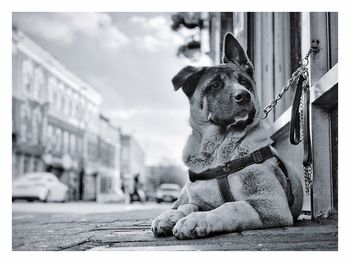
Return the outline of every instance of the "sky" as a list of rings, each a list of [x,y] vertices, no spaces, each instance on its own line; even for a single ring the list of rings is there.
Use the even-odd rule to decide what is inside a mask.
[[[93,86],[101,95],[103,99],[101,107],[103,113],[115,124],[121,127],[123,133],[133,134],[146,153],[146,165],[154,165],[168,163],[182,164],[181,157],[183,147],[190,132],[188,121],[189,117],[189,106],[186,96],[181,92],[174,92],[171,82],[172,77],[189,62],[176,56],[177,47],[182,44],[188,32],[183,29],[180,33],[170,30],[170,13],[13,13],[13,22],[16,26],[53,55],[64,65],[79,77]]]

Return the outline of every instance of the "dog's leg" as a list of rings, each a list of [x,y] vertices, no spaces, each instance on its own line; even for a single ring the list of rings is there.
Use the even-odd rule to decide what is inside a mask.
[[[155,219],[153,220],[151,228],[155,236],[160,237],[165,236],[169,236],[173,234],[173,228],[178,221],[182,218],[194,212],[198,211],[198,207],[196,205],[192,204],[182,204],[184,205],[180,205],[177,209],[170,209],[166,211],[161,214]]]
[[[179,220],[193,212],[198,211],[198,207],[193,204],[188,204],[189,200],[187,192],[186,185],[182,190],[177,201],[173,204],[172,208],[160,214],[157,218],[153,220],[151,228],[155,236],[159,237],[172,235],[173,228],[178,221]]]
[[[172,231],[177,239],[191,239],[201,237],[205,237],[215,233],[225,233],[253,229],[282,226],[291,226],[293,223],[293,219],[289,210],[283,209],[280,208],[278,202],[271,201],[274,199],[260,199],[262,200],[239,201],[227,203],[213,210],[204,212],[195,212],[179,220]]]

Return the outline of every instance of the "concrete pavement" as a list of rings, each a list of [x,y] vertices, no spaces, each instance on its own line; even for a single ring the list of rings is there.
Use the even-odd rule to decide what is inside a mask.
[[[13,238],[12,245],[14,250],[141,250],[337,250],[338,244],[338,229],[336,220],[326,221],[317,223],[308,221],[299,221],[295,227],[291,227],[263,230],[256,230],[227,234],[203,239],[178,241],[173,237],[155,238],[150,230],[150,226],[152,219],[169,207],[169,204],[135,204],[131,205],[115,204],[78,203],[56,204],[29,203],[13,203]]]

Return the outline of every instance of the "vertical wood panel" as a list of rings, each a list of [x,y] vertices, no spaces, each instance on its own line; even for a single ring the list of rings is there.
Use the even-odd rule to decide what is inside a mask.
[[[255,41],[255,30],[256,32],[255,26],[255,22],[257,14],[258,13],[248,12],[246,16],[247,17],[246,22],[247,20],[247,54],[254,66],[255,66],[255,57],[254,59],[255,53],[254,45]]]
[[[234,12],[233,15],[233,26],[234,26],[233,30],[233,34],[235,37],[239,42],[245,51],[246,49],[247,51],[247,16],[246,12],[242,13],[243,12]]]
[[[261,31],[262,42],[261,49],[261,57],[262,61],[261,65],[262,83],[262,100],[261,102],[263,106],[267,105],[273,99],[274,95],[273,70],[273,51],[274,53],[273,46],[273,13],[261,13],[262,18],[261,23],[262,24],[258,25]],[[273,111],[265,120],[271,124],[274,120]]]
[[[330,12],[328,17],[329,27],[329,33],[330,53],[330,67],[334,66],[338,61],[338,13],[334,12]]]
[[[312,108],[312,127],[313,149],[314,167],[312,203],[313,218],[327,218],[332,209],[332,195],[331,188],[332,190],[331,179],[331,156],[330,151],[331,147],[330,142],[330,117],[328,111],[321,105],[314,105]]]
[[[220,20],[221,14],[219,13],[215,13],[214,31],[215,37],[215,49],[214,64],[219,64],[221,61],[221,55],[220,51],[222,47],[220,45],[221,41],[220,39],[221,33],[220,35],[221,29],[220,31],[221,25],[221,18]]]
[[[290,34],[289,13],[282,13],[274,13],[274,77],[274,94],[277,95],[285,84],[290,75]],[[286,93],[276,106],[275,109],[275,118],[279,117],[288,107],[291,103],[291,93]]]
[[[328,41],[328,34],[327,30],[328,28],[327,17],[327,13],[313,12],[310,15],[310,41],[318,40],[320,44],[320,52],[312,56],[311,71],[310,73],[311,77],[311,82],[312,86],[315,83],[328,71],[329,67]],[[317,93],[317,90],[314,91]]]
[[[261,30],[262,18],[262,13],[256,13],[255,16],[255,25],[254,25],[256,29],[254,33],[254,57],[255,77],[257,89],[257,95],[258,95],[261,106],[261,108],[264,107],[265,104],[264,104],[262,88],[263,84],[262,83],[262,34]]]

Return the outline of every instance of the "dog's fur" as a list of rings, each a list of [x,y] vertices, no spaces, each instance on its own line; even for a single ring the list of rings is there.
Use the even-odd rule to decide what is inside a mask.
[[[192,132],[183,151],[183,161],[192,171],[199,173],[208,169],[223,165],[229,161],[246,155],[260,148],[272,143],[267,133],[261,122],[260,108],[256,94],[255,82],[253,76],[253,67],[245,52],[233,35],[229,33],[225,35],[223,64],[216,66],[199,68],[188,66],[181,70],[172,80],[175,90],[182,88],[190,103],[190,124],[192,128]],[[218,233],[232,232],[250,229],[291,226],[301,212],[303,193],[300,179],[291,167],[287,165],[288,173],[291,180],[294,203],[289,207],[286,193],[287,185],[286,178],[277,163],[277,159],[273,157],[260,164],[251,165],[233,174],[228,177],[231,192],[234,198],[234,202],[225,203],[221,196],[216,180],[187,182],[180,194],[179,198],[173,205],[172,209],[164,212],[152,222],[152,231],[157,236],[165,236],[174,234],[176,238],[183,239],[203,237]]]

